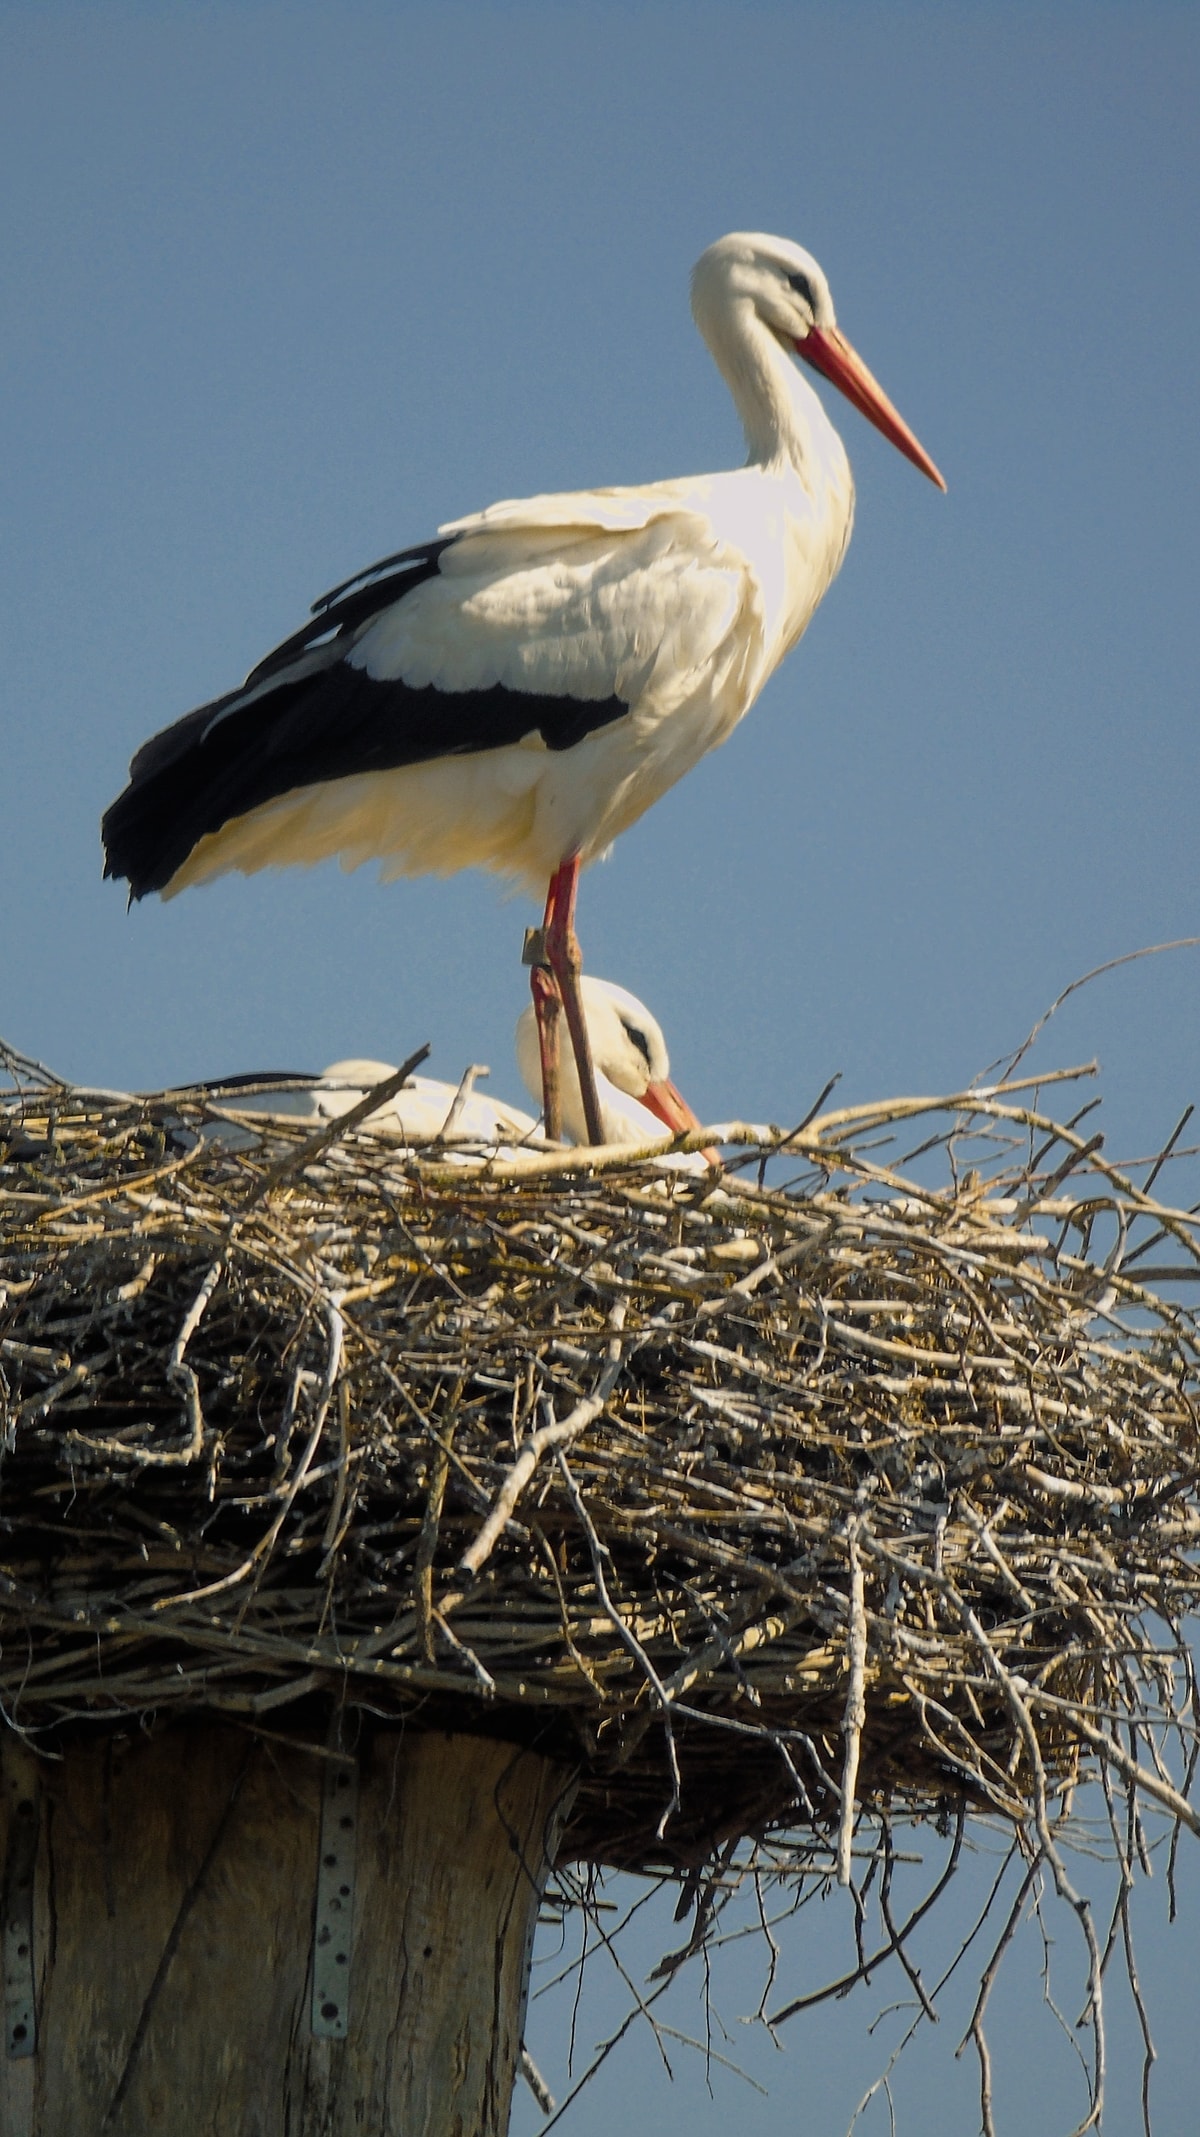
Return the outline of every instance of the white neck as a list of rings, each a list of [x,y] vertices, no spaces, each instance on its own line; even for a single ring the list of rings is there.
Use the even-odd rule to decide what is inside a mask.
[[[698,317],[699,328],[730,390],[746,436],[749,462],[765,466],[790,464],[813,495],[830,484],[845,489],[849,471],[844,449],[814,390],[758,314],[751,300],[744,298]]]

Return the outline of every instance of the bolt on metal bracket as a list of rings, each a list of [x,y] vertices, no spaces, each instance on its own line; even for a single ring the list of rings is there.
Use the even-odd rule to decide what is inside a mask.
[[[6,2050],[10,2059],[34,2056],[36,2049],[36,2023],[34,1957],[34,1917],[35,1883],[39,1836],[37,1760],[14,1734],[4,1739],[0,1778],[7,1813],[8,1835],[4,1866],[2,1935]]]
[[[323,1782],[313,1944],[311,2030],[316,2038],[344,2039],[348,2031],[349,2002],[358,1807],[358,1766],[355,1758],[333,1755],[326,1758]]]

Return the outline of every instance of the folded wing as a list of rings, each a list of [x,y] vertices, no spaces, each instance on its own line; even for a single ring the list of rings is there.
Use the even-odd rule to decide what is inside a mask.
[[[441,865],[427,819],[430,785],[392,779],[386,809],[348,808],[349,790],[330,786],[446,760],[479,759],[518,749],[545,761],[626,720],[635,709],[677,703],[690,678],[709,672],[745,601],[743,561],[723,550],[704,516],[643,493],[601,492],[504,504],[444,530],[436,541],[385,560],[321,600],[310,622],[257,665],[241,688],[191,713],[149,741],[133,759],[128,786],[104,817],[107,874],[128,878],[133,898],[234,868],[341,853],[355,863],[372,853],[396,867]],[[449,817],[481,811],[479,778],[438,783],[436,807]],[[447,850],[508,867],[507,853],[472,852],[470,823],[446,822]],[[533,789],[541,764],[521,761]]]

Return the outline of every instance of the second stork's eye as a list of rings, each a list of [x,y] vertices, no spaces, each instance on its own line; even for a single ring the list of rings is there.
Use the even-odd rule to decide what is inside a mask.
[[[816,305],[815,295],[809,278],[804,271],[794,271],[787,276],[788,283],[807,304],[815,317]]]
[[[647,1035],[640,1029],[628,1021],[622,1020],[624,1029],[631,1042],[644,1059],[647,1069],[651,1069],[651,1052],[650,1045]]]

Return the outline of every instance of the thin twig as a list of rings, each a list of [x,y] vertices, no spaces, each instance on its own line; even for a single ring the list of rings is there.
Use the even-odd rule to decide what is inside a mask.
[[[666,1747],[672,1782],[672,1794],[656,1825],[656,1837],[661,1839],[669,1822],[681,1806],[682,1786],[673,1730],[670,1697],[644,1647],[628,1626],[613,1602],[608,1590],[602,1560],[607,1555],[569,1469],[561,1445],[554,1449],[554,1458],[588,1543],[594,1579],[601,1605],[622,1643],[638,1664],[654,1694],[663,1722]]]
[[[1003,1081],[1008,1082],[1012,1073],[1030,1050],[1046,1025],[1069,998],[1098,977],[1129,963],[1176,950],[1200,945],[1200,937],[1186,937],[1149,945],[1104,961],[1070,982],[1060,993],[1036,1022],[1014,1055],[1010,1057]]]
[[[461,1578],[473,1579],[488,1559],[544,1453],[565,1447],[577,1438],[601,1415],[620,1375],[624,1350],[619,1336],[625,1321],[625,1302],[619,1299],[612,1309],[609,1325],[613,1332],[605,1351],[605,1362],[591,1394],[574,1405],[565,1417],[555,1420],[528,1435],[474,1541],[460,1557],[456,1570]]]
[[[863,1730],[866,1722],[865,1679],[867,1644],[864,1575],[859,1543],[862,1521],[856,1520],[849,1525],[847,1542],[849,1573],[849,1592],[847,1610],[849,1680],[843,1724],[844,1750],[837,1855],[837,1881],[845,1888],[851,1884],[851,1851],[855,1820],[855,1798]]]

